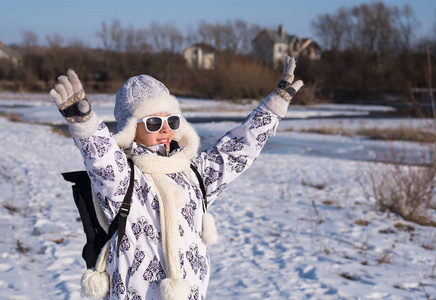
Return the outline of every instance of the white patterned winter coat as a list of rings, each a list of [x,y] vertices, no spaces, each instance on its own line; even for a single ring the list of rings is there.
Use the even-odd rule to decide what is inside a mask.
[[[168,153],[164,145],[145,147],[134,143],[127,149],[122,149],[118,146],[114,136],[102,122],[95,133],[85,138],[79,138],[73,134],[74,140],[80,149],[97,198],[109,222],[115,217],[122,202],[127,189],[130,171],[125,152],[132,157],[135,163],[134,189],[130,212],[118,257],[116,249],[117,234],[112,238],[107,263],[107,270],[110,275],[110,291],[106,299],[162,299],[159,289],[162,280],[166,277],[167,263],[163,255],[158,195],[152,177],[141,169],[134,160],[146,156],[154,156],[171,157],[183,150],[183,143]],[[248,117],[243,123],[226,134],[211,148],[196,155],[191,161],[201,175],[206,191],[208,204],[212,203],[228,184],[240,175],[256,160],[269,137],[273,136],[280,118],[261,103]],[[180,276],[188,281],[190,288],[190,299],[205,299],[209,279],[211,272],[207,246],[202,242],[202,218],[203,214],[202,195],[197,177],[192,170],[188,170],[166,175],[184,190],[183,199],[178,199],[177,212],[177,219],[179,231],[178,243],[180,262]]]

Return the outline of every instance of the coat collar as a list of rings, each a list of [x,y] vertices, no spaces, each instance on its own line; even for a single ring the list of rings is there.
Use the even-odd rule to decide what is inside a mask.
[[[170,157],[175,154],[178,153],[184,149],[185,148],[180,146],[177,142],[173,140],[170,144],[170,150],[169,152],[164,144],[159,144],[151,146],[146,146],[136,142],[132,143],[131,152],[131,157],[133,157],[146,154],[152,154],[160,156],[169,157]]]

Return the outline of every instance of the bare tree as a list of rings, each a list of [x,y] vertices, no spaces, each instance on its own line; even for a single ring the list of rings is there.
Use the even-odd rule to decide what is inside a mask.
[[[316,20],[312,21],[311,25],[315,32],[315,35],[320,39],[323,44],[325,49],[339,49],[343,42],[344,38],[352,39],[351,35],[348,13],[344,8],[340,8],[336,13],[332,15],[326,14],[318,16]]]
[[[246,54],[252,53],[252,42],[256,36],[260,33],[261,29],[261,27],[257,24],[253,24],[248,27],[248,29],[247,34],[242,44],[241,53]]]
[[[407,4],[405,4],[402,9],[396,9],[396,26],[398,31],[398,35],[396,43],[401,49],[406,50],[410,50],[414,34],[416,29],[420,26],[420,22],[417,19],[411,6]]]
[[[123,51],[123,43],[124,31],[121,26],[121,22],[116,19],[114,19],[109,27],[105,22],[102,22],[101,29],[97,31],[97,35],[101,38],[103,43],[104,49],[114,51]]]
[[[30,30],[23,30],[21,34],[22,36],[22,41],[21,45],[26,49],[30,49],[34,48],[38,46],[38,37],[36,33],[34,31]]]
[[[47,41],[49,46],[52,47],[61,47],[64,42],[64,39],[60,34],[56,33],[52,35],[47,35],[46,38]]]
[[[322,42],[327,49],[354,49],[383,56],[388,55],[392,50],[396,51],[399,46],[403,49],[409,49],[414,30],[418,24],[411,6],[405,5],[401,10],[394,6],[390,7],[381,2],[375,2],[368,4],[363,4],[349,8],[340,8],[335,13],[318,16],[316,20],[311,23],[317,36]]]
[[[195,40],[198,42],[203,42],[211,45],[219,51],[224,51],[232,53],[249,53],[251,50],[251,42],[260,31],[260,27],[257,25],[248,25],[245,21],[238,19],[234,20],[229,20],[224,23],[212,23],[205,21],[201,21],[198,25],[198,32],[190,35],[190,40]]]
[[[235,52],[238,46],[238,42],[234,31],[232,27],[232,23],[228,20],[226,24],[214,23],[210,23],[205,21],[201,21],[199,25],[199,35],[202,41],[213,46],[220,51],[226,51]]]
[[[148,42],[149,30],[145,29],[141,29],[137,30],[131,26],[125,30],[124,41],[124,50],[127,52],[134,53],[138,53],[151,52],[151,46]]]
[[[153,21],[150,25],[149,33],[152,41],[153,49],[157,52],[169,52],[173,53],[180,52],[183,45],[184,38],[181,32],[173,24],[169,24],[161,25]]]
[[[225,30],[223,25],[216,23],[209,23],[205,21],[201,21],[199,24],[198,31],[199,36],[202,42],[212,45],[215,49],[220,50],[218,51],[224,50],[224,41],[223,43],[224,37],[224,32]]]
[[[395,25],[395,10],[380,2],[377,2],[369,4],[363,4],[352,9],[351,11],[353,18],[355,36],[355,40],[359,49],[361,49],[368,53],[377,53],[383,55],[387,53],[392,48],[392,44],[395,33],[394,23]]]
[[[77,38],[72,38],[67,42],[67,46],[70,48],[76,48],[80,49],[80,48],[84,49],[85,48],[90,48],[83,42],[84,41]]]
[[[225,25],[226,30],[225,40],[226,49],[234,53],[244,53],[246,54],[251,52],[251,43],[252,41],[260,31],[260,27],[257,25],[249,25],[244,21],[240,19],[237,19],[232,21],[228,21]]]

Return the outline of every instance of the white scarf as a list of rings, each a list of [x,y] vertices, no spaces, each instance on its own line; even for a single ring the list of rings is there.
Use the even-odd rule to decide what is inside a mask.
[[[150,176],[154,185],[159,204],[159,211],[161,230],[163,251],[165,258],[166,271],[167,278],[162,281],[161,286],[161,292],[164,299],[185,299],[189,296],[190,290],[189,284],[185,280],[181,279],[180,272],[179,241],[179,233],[177,212],[184,204],[186,197],[184,189],[171,179],[167,174],[177,173],[189,170],[190,166],[190,160],[184,156],[183,150],[169,157],[155,155],[146,153],[141,155],[132,157],[134,164],[143,172]]]
[[[162,239],[163,252],[164,252],[168,278],[175,280],[179,278],[180,269],[179,246],[177,242],[179,237],[177,210],[182,207],[186,198],[184,189],[171,179],[167,174],[177,173],[189,170],[190,166],[190,161],[183,155],[182,151],[170,157],[147,154],[132,157],[134,164],[143,172],[150,176],[156,189],[157,198],[159,202],[160,220]]]

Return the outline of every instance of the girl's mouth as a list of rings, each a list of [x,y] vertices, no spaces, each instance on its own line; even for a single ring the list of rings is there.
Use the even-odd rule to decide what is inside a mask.
[[[159,141],[157,142],[161,144],[165,144],[169,143],[169,139],[160,139],[156,141]]]
[[[156,141],[160,144],[166,145],[165,146],[169,151],[170,143],[170,142],[168,138],[164,139],[159,139]]]

